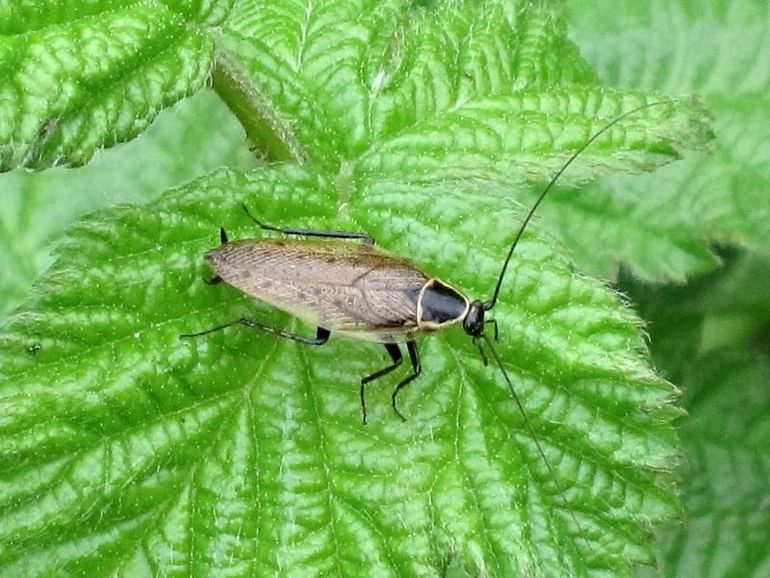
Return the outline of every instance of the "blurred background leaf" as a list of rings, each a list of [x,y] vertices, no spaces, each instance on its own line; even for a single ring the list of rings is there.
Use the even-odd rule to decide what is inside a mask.
[[[61,168],[39,172],[14,171],[0,175],[0,193],[4,210],[0,214],[0,319],[6,315],[28,297],[33,282],[50,263],[50,247],[71,224],[92,211],[117,204],[147,202],[171,186],[185,182],[224,165],[245,167],[254,164],[243,142],[243,131],[221,101],[211,91],[204,91],[162,113],[150,129],[139,138],[112,149],[101,151],[91,163],[77,170]]]
[[[770,36],[767,32],[770,6],[762,0],[680,0],[664,3],[650,0],[632,3],[621,10],[611,1],[568,3],[569,33],[604,82],[617,86],[702,95],[714,116],[715,154],[704,157],[694,157],[641,179],[613,178],[591,186],[579,195],[564,196],[568,206],[575,200],[579,214],[587,214],[585,222],[565,218],[556,203],[544,208],[543,219],[554,233],[562,236],[580,263],[597,273],[611,277],[619,262],[628,265],[637,276],[650,281],[684,281],[688,276],[713,269],[719,263],[709,245],[715,242],[739,244],[766,253],[770,250],[770,149],[765,145],[770,139],[770,89]],[[593,205],[610,206],[619,217],[607,224],[590,218]],[[638,235],[626,234],[632,228]]]
[[[649,256],[644,262],[613,258],[600,245],[628,250],[637,240],[610,226],[591,226],[592,236],[544,209],[544,221],[571,246],[580,262],[605,275],[614,276],[613,263],[625,262],[633,275],[621,274],[621,286],[641,308],[642,315],[648,320],[654,359],[665,376],[684,387],[683,404],[691,416],[679,422],[688,464],[683,489],[687,518],[659,535],[660,574],[669,577],[770,576],[770,561],[766,544],[770,541],[769,484],[770,447],[767,443],[770,336],[770,258],[770,149],[765,145],[770,139],[770,5],[760,0],[725,1],[679,0],[672,2],[641,1],[618,8],[617,3],[577,1],[569,3],[570,34],[604,81],[620,86],[702,94],[714,115],[715,155],[687,160],[640,179],[612,178],[588,187],[589,198],[618,207],[618,213],[648,236],[641,247]],[[646,285],[639,281],[678,281],[680,285]],[[743,246],[745,250],[725,249],[727,244]],[[647,568],[638,575],[659,575]]]

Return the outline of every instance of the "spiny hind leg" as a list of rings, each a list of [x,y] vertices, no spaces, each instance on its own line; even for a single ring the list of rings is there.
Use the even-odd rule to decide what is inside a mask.
[[[365,388],[366,384],[391,372],[401,365],[403,360],[403,356],[400,347],[394,343],[385,343],[384,345],[391,358],[393,363],[361,379],[360,392],[360,399],[362,414],[363,424],[367,425],[367,416],[365,398]]]
[[[308,345],[322,345],[327,342],[331,334],[329,330],[318,326],[315,338],[310,338],[297,334],[277,329],[242,317],[234,321],[199,332],[179,335],[182,338],[192,338],[206,335],[223,330],[236,325],[240,325],[264,332],[271,333],[280,337],[288,339]]]
[[[406,343],[412,367],[413,373],[399,383],[394,390],[391,397],[392,399],[392,407],[395,413],[404,421],[406,421],[406,419],[397,408],[397,395],[402,390],[410,383],[421,374],[422,369],[418,350],[415,341],[411,340]]]

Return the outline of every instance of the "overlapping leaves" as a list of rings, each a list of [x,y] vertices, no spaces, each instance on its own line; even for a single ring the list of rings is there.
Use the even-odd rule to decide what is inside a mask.
[[[707,157],[694,157],[665,169],[662,175],[634,179],[616,178],[592,187],[588,195],[566,196],[558,208],[544,206],[544,215],[554,234],[561,236],[583,266],[598,273],[609,274],[619,261],[631,267],[639,276],[652,281],[683,280],[688,276],[713,269],[718,264],[709,243],[737,243],[768,253],[770,236],[769,167],[766,143],[770,137],[768,118],[770,70],[765,64],[770,45],[767,29],[770,7],[761,0],[703,2],[699,0],[680,0],[672,3],[638,2],[620,14],[614,2],[571,2],[572,34],[605,81],[630,88],[701,94],[714,114],[715,152]],[[607,222],[605,210],[608,206],[615,218]],[[601,237],[583,232],[602,230]],[[606,14],[606,18],[595,18],[596,13]],[[632,228],[637,234],[626,234]]]
[[[650,371],[636,317],[602,284],[577,275],[549,241],[531,231],[517,255],[496,313],[502,332],[499,348],[558,479],[552,479],[496,368],[483,366],[460,331],[420,341],[425,371],[401,399],[407,425],[390,413],[388,378],[369,388],[370,426],[359,425],[357,379],[385,363],[377,348],[334,340],[325,348],[309,349],[262,334],[234,330],[183,343],[177,336],[247,315],[301,332],[309,329],[226,288],[202,284],[201,253],[217,242],[216,228],[225,224],[234,239],[255,234],[239,205],[244,202],[265,221],[296,226],[366,230],[392,251],[404,254],[473,295],[487,297],[521,215],[512,185],[534,177],[545,179],[586,137],[620,113],[662,97],[601,89],[563,35],[558,14],[546,6],[496,2],[407,8],[397,3],[241,3],[236,6],[217,40],[222,52],[214,83],[267,157],[305,162],[243,174],[224,170],[169,192],[156,203],[97,214],[71,231],[34,298],[8,326],[1,346],[0,562],[6,575],[86,574],[293,575],[439,575],[450,565],[493,575],[581,575],[591,569],[623,574],[630,560],[647,560],[650,525],[676,510],[669,473],[675,463],[673,388]],[[699,103],[685,99],[647,109],[607,133],[575,167],[573,183],[609,170],[648,170],[706,142],[708,134]]]

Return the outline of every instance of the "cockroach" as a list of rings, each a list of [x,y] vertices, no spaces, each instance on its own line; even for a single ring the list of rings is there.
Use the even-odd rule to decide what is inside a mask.
[[[627,117],[649,107],[669,103],[665,101],[645,104],[618,116],[594,134],[572,154],[550,180],[527,213],[505,257],[492,296],[487,300],[470,299],[455,287],[426,273],[411,261],[378,249],[372,236],[358,232],[275,227],[259,221],[243,206],[247,216],[262,230],[280,233],[282,238],[265,238],[230,241],[224,228],[220,228],[220,245],[203,256],[216,275],[206,282],[214,285],[223,281],[248,295],[273,306],[317,327],[315,338],[284,331],[243,317],[200,332],[181,335],[185,338],[200,337],[237,325],[267,332],[308,345],[323,345],[334,332],[350,338],[382,343],[393,363],[362,378],[359,389],[363,423],[367,423],[365,388],[367,384],[390,373],[402,364],[403,355],[400,343],[405,343],[411,364],[411,373],[396,385],[391,396],[392,410],[404,421],[397,404],[397,394],[422,373],[422,367],[415,338],[422,333],[434,332],[459,323],[479,348],[483,363],[487,365],[483,342],[500,370],[529,432],[566,505],[567,500],[493,343],[484,328],[493,326],[494,341],[498,340],[498,323],[486,316],[496,305],[508,267],[515,250],[538,207],[567,168],[601,135]]]

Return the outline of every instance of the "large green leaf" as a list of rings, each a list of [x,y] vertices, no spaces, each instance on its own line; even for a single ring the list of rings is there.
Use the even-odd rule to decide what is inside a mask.
[[[5,486],[0,527],[1,558],[7,575],[46,574],[53,563],[75,572],[127,571],[129,562],[153,566],[175,551],[182,555],[180,572],[207,573],[255,560],[261,566],[295,573],[354,575],[356,564],[372,565],[385,575],[438,573],[443,559],[455,555],[467,565],[502,576],[525,571],[541,575],[581,574],[589,567],[619,569],[626,558],[644,559],[650,522],[671,514],[676,502],[666,483],[676,449],[673,431],[666,422],[678,413],[668,404],[675,391],[648,369],[635,317],[598,283],[579,277],[543,243],[528,236],[496,313],[502,332],[500,350],[569,501],[567,510],[496,368],[483,367],[472,345],[460,332],[421,341],[426,372],[400,399],[409,422],[396,420],[389,407],[390,379],[370,386],[370,427],[360,425],[357,379],[385,363],[379,348],[333,340],[326,348],[310,349],[263,334],[233,330],[190,342],[178,336],[247,314],[282,325],[286,319],[227,288],[204,285],[199,255],[215,242],[218,223],[226,223],[235,239],[254,234],[239,204],[244,201],[269,222],[293,222],[301,211],[304,226],[334,225],[336,195],[328,181],[288,167],[246,175],[222,172],[170,193],[153,205],[91,219],[70,234],[34,305],[8,328],[2,345],[3,467]],[[518,218],[502,211],[491,223],[488,211],[474,212],[479,202],[454,198],[441,203],[426,193],[396,220],[380,218],[392,199],[359,197],[352,203],[349,227],[375,232],[389,247],[444,257],[435,264],[472,295],[486,296],[502,253],[494,239],[473,241],[471,232]],[[414,218],[416,213],[443,226],[434,230]],[[454,260],[471,246],[472,257]]]
[[[405,425],[390,410],[390,394],[400,374],[372,383],[368,391],[369,427],[360,424],[359,378],[387,364],[380,347],[334,339],[323,348],[309,348],[262,333],[233,329],[187,341],[178,336],[246,316],[304,334],[313,330],[226,287],[203,284],[202,253],[218,242],[217,227],[224,225],[234,239],[256,235],[240,203],[272,224],[368,231],[387,249],[406,256],[475,297],[488,298],[523,213],[516,183],[548,178],[587,137],[622,113],[665,96],[601,88],[565,36],[558,11],[543,3],[438,4],[429,8],[374,2],[239,3],[220,30],[213,85],[241,121],[251,141],[267,158],[296,161],[248,172],[222,170],[169,191],[154,203],[99,212],[70,230],[56,251],[56,262],[5,329],[0,344],[0,571],[7,576],[87,575],[403,575],[436,576],[460,567],[473,575],[625,575],[632,561],[649,561],[652,527],[677,511],[672,472],[677,461],[675,390],[650,369],[639,321],[604,284],[576,273],[560,245],[534,228],[525,234],[494,313],[501,327],[500,353],[555,475],[548,469],[496,366],[484,367],[473,344],[459,329],[419,341],[425,371],[400,397]],[[571,169],[566,182],[577,183],[604,172],[649,170],[706,145],[710,133],[700,103],[684,97],[638,112],[604,134]]]

